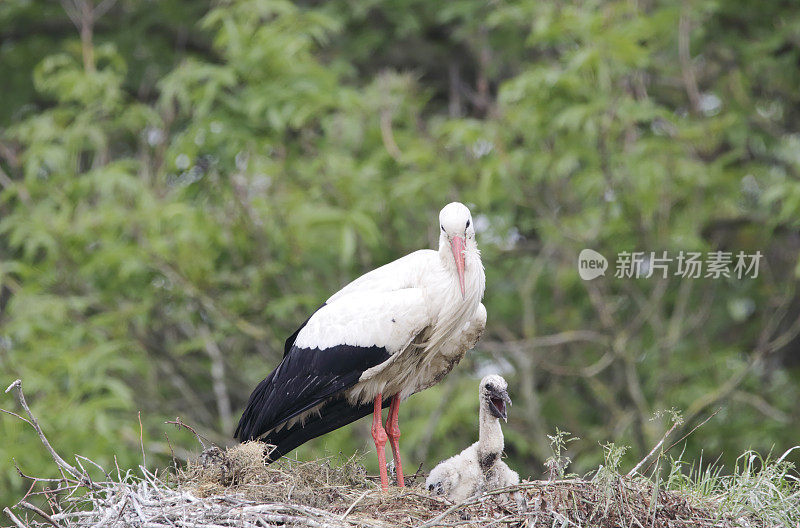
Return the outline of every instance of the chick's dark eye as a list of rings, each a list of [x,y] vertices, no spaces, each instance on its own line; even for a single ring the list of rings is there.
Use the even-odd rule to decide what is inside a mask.
[[[471,220],[470,222],[469,218],[466,223],[466,228],[469,228]]]
[[[444,231],[444,227],[440,225],[441,230]]]

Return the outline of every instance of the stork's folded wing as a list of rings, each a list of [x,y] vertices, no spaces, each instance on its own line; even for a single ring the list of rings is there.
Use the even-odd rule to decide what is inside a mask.
[[[356,384],[364,371],[389,359],[391,355],[403,350],[430,321],[421,290],[413,287],[397,291],[358,293],[343,296],[319,309],[307,322],[297,335],[294,344],[278,366],[253,392],[235,433],[236,437],[242,440],[258,438],[295,417],[319,406]],[[319,411],[324,414],[324,406]]]

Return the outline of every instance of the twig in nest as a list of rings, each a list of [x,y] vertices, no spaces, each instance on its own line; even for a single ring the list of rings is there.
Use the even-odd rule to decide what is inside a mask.
[[[667,450],[671,449],[673,447],[685,439],[689,436],[695,431],[701,427],[717,414],[721,411],[721,406],[713,413],[704,420],[699,424],[693,428],[685,435],[675,442],[668,447]]]
[[[22,388],[22,381],[19,378],[6,388],[5,393],[9,393],[12,389],[16,389],[17,400],[26,412],[30,420],[26,420],[36,431],[40,439],[56,463],[63,477],[66,479],[65,471],[75,478],[80,478],[80,475],[76,468],[75,468],[62,459],[53,448],[45,436],[35,417],[28,406],[26,402]]]
[[[56,528],[62,528],[52,518],[52,517],[42,510],[34,505],[29,503],[25,501],[21,501],[17,504],[37,514],[46,520],[50,524]]]
[[[687,433],[675,442],[668,446],[665,451],[669,451],[670,450],[693,433],[695,431],[701,427],[722,410],[719,408],[699,424],[693,428]],[[648,466],[645,472],[651,467],[654,462],[651,462]]]
[[[141,418],[141,411],[139,411],[138,414],[138,420],[140,428],[140,444],[142,456],[143,464],[146,468],[146,456],[144,447],[143,442],[143,428]]]
[[[3,510],[6,515],[11,519],[18,528],[26,528],[24,524],[14,515],[8,507],[5,507]]]
[[[29,421],[29,420],[18,414],[4,409],[0,409],[0,413],[1,412],[8,414],[17,418],[20,420],[25,422],[32,426],[34,425]]]
[[[177,461],[176,459],[174,450],[168,435],[167,434],[165,430],[164,435],[165,437],[169,448],[171,453],[172,463],[173,461],[173,467],[177,469],[178,467]]]
[[[653,455],[664,443],[667,438],[678,426],[681,422],[680,423],[677,419],[670,428],[664,434],[660,440],[646,456],[632,469],[628,472],[627,476],[630,477],[634,475]]]
[[[105,476],[108,480],[112,480],[110,474],[101,466],[97,463],[90,459],[81,455],[75,455],[76,460],[78,461],[82,460],[94,466],[100,470]],[[86,473],[85,469],[81,463],[81,468]]]
[[[16,460],[12,458],[12,462],[17,472],[20,477],[28,480],[42,482],[54,482],[58,483],[63,482],[63,479],[55,478],[45,478],[29,476],[23,472],[16,462]]]
[[[348,508],[341,517],[342,520],[344,520],[358,503],[368,494],[371,490],[368,489],[359,496]]]
[[[187,429],[193,433],[198,441],[204,449],[207,449],[206,443],[202,441],[204,438],[207,442],[212,443],[209,439],[201,435],[192,427],[186,424],[181,421],[180,417],[176,417],[175,421],[166,421],[165,424],[172,424],[177,426],[175,427],[183,427]]]
[[[418,467],[418,468],[414,474],[406,478],[410,479],[414,479],[414,481],[418,478],[421,472],[424,462],[421,462]]]

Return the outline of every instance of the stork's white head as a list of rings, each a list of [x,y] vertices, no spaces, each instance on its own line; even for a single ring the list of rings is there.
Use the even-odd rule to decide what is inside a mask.
[[[507,411],[506,404],[511,405],[511,400],[507,391],[508,385],[505,379],[498,375],[488,375],[482,379],[479,388],[479,397],[481,406],[485,408],[491,416],[507,421]]]
[[[440,251],[444,248],[449,247],[452,253],[459,280],[462,298],[465,294],[465,258],[464,253],[465,249],[475,247],[475,230],[470,211],[466,206],[459,202],[451,202],[441,210],[439,215],[440,233]]]

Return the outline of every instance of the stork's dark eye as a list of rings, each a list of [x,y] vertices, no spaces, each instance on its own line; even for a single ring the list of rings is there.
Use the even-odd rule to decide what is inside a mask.
[[[441,230],[444,231],[445,231],[444,227],[440,225]]]
[[[469,228],[470,224],[470,220],[468,219],[466,223],[466,228]]]

